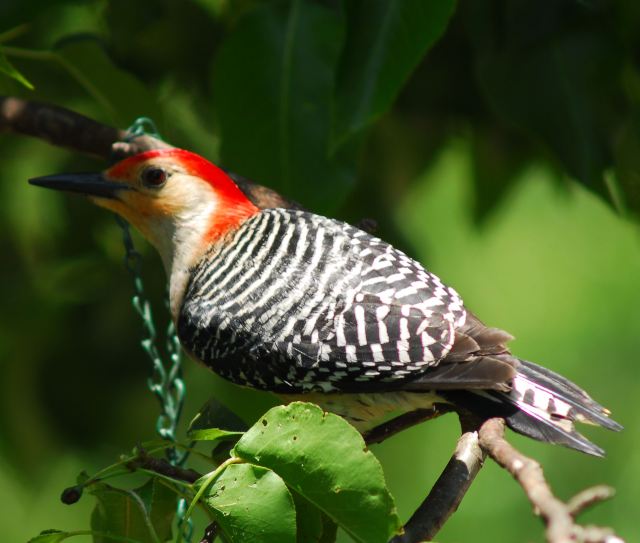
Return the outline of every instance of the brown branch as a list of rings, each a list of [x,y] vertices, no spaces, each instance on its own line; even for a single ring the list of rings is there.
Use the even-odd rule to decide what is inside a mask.
[[[153,457],[149,455],[141,448],[138,454],[134,459],[127,463],[127,467],[133,470],[140,468],[174,479],[180,480],[189,483],[194,483],[203,475],[194,470],[181,468],[173,465],[164,459]]]
[[[460,421],[463,432],[457,443],[454,453],[440,476],[425,499],[418,508],[404,527],[404,533],[393,538],[389,543],[416,543],[422,541],[432,540],[456,510],[470,487],[483,464],[485,455],[479,445],[478,429],[482,421],[463,413],[460,417]]]
[[[363,437],[367,445],[379,443],[400,432],[410,427],[428,420],[432,420],[444,414],[451,412],[452,408],[445,404],[436,404],[430,409],[420,409],[405,413],[375,427],[364,434]]]
[[[206,527],[202,538],[200,543],[214,543],[215,539],[220,535],[217,523],[213,522]]]
[[[549,543],[619,543],[623,540],[616,536],[610,528],[591,526],[582,526],[575,523],[575,515],[588,506],[612,496],[610,491],[604,491],[602,486],[582,492],[567,504],[558,499],[552,492],[539,463],[521,453],[505,440],[504,435],[505,424],[503,419],[494,418],[487,421],[481,426],[479,433],[480,447],[497,463],[511,474],[524,490],[533,507],[534,513],[542,518],[546,526],[546,538]]]
[[[124,139],[126,132],[97,122],[84,116],[66,109],[48,104],[28,101],[12,97],[0,97],[0,131],[10,132],[30,136],[44,140],[56,146],[63,147],[93,156],[108,159],[112,151],[111,147],[114,142]]]
[[[478,443],[478,430],[482,421],[466,413],[459,413],[462,435],[458,441],[454,452],[446,467],[425,499],[405,525],[403,534],[394,537],[389,543],[413,543],[432,539],[456,510],[461,502],[483,464],[484,454]],[[444,404],[435,404],[432,409],[424,409],[406,413],[374,428],[365,434],[364,438],[367,444],[379,443],[407,428],[427,420],[431,420],[453,410],[451,406]]]

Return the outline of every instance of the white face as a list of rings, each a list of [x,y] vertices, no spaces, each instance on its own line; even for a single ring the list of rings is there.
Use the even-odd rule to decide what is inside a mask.
[[[212,185],[185,172],[183,168],[168,157],[154,157],[124,169],[118,164],[105,172],[106,179],[125,184],[132,189],[119,191],[116,198],[105,198],[90,196],[91,200],[98,205],[116,212],[133,225],[160,253],[169,270],[177,249],[188,244],[191,248],[195,240],[202,239],[209,228],[219,206],[219,199]]]

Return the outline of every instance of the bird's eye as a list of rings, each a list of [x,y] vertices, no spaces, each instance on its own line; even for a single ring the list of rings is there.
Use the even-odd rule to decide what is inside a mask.
[[[168,176],[166,171],[160,168],[156,167],[149,167],[142,172],[142,180],[145,186],[154,188],[158,188],[165,184]]]

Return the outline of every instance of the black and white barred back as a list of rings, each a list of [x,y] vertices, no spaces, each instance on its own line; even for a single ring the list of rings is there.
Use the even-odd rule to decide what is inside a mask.
[[[238,384],[288,395],[308,393],[362,393],[439,391],[441,398],[490,415],[503,415],[514,429],[537,439],[562,443],[596,455],[602,452],[572,429],[574,420],[597,423],[614,429],[618,426],[606,417],[606,411],[573,384],[550,371],[512,357],[504,345],[511,337],[501,330],[488,328],[466,311],[458,294],[411,258],[381,240],[345,223],[302,211],[269,208],[253,216],[219,242],[193,269],[179,316],[178,333],[185,348],[221,376]]]

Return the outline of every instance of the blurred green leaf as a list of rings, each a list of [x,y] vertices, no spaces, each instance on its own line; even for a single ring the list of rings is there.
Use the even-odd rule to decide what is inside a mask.
[[[29,539],[28,543],[58,543],[73,536],[74,534],[69,532],[65,532],[57,530],[43,530],[39,535]]]
[[[370,124],[391,106],[410,74],[426,52],[443,33],[455,8],[455,0],[396,0],[392,2],[385,0],[358,0],[345,3],[347,18],[346,40],[339,68],[335,94],[336,98],[333,132],[333,146],[343,142]]]
[[[499,5],[492,0],[475,2],[467,17],[477,57],[477,72],[482,89],[494,110],[511,123],[540,140],[552,150],[569,174],[599,194],[608,197],[602,172],[610,162],[610,150],[605,137],[613,89],[611,82],[622,56],[619,46],[610,39],[600,19],[580,3],[548,3],[543,5],[527,0],[519,0]]]
[[[393,499],[386,486],[381,466],[373,454],[367,450],[361,435],[345,420],[335,415],[324,412],[314,404],[295,402],[285,406],[278,406],[267,412],[238,442],[234,450],[236,455],[248,461],[270,468],[283,478],[289,486],[299,493],[334,520],[357,541],[369,543],[385,542],[398,531],[401,525],[397,515]]]
[[[640,113],[632,116],[621,131],[615,147],[615,170],[616,176],[622,195],[624,207],[630,211],[638,218],[640,218]]]
[[[98,502],[93,512],[91,520],[91,527],[97,533],[128,537],[142,543],[154,543],[170,540],[172,536],[171,530],[176,504],[176,494],[165,485],[155,479],[151,479],[138,489],[130,490],[119,489],[102,483],[93,484],[90,491],[96,498]],[[98,535],[94,535],[94,543],[109,543],[109,537]]]
[[[222,139],[220,152],[223,166],[242,175],[268,185],[303,204],[313,202],[314,209],[326,212],[336,209],[347,193],[354,179],[356,155],[353,148],[335,156],[329,155],[330,125],[336,70],[344,38],[343,13],[327,4],[306,0],[278,1],[261,4],[243,17],[221,46],[215,64],[214,75],[215,103],[219,119]]]
[[[249,464],[236,464],[228,467],[205,493],[205,500],[208,506],[212,508],[219,525],[231,543],[245,543],[251,541],[266,543],[296,543],[296,518],[293,500],[285,484],[279,476],[269,469]]]
[[[162,121],[156,98],[145,86],[145,85],[130,73],[116,66],[109,57],[100,41],[95,36],[68,36],[56,46],[55,53],[61,59],[61,63],[87,92],[101,105],[115,123],[120,126],[127,126],[140,116],[151,117],[158,125]]]
[[[0,47],[0,72],[19,82],[25,87],[33,91],[34,86],[27,80],[25,76],[20,73],[9,61],[6,57],[2,50],[2,47]]]
[[[41,534],[28,540],[28,543],[60,543],[60,542],[73,537],[86,536],[92,535],[94,542],[106,537],[109,542],[136,543],[140,542],[132,538],[83,530],[84,531],[65,532],[57,530],[44,530]]]

